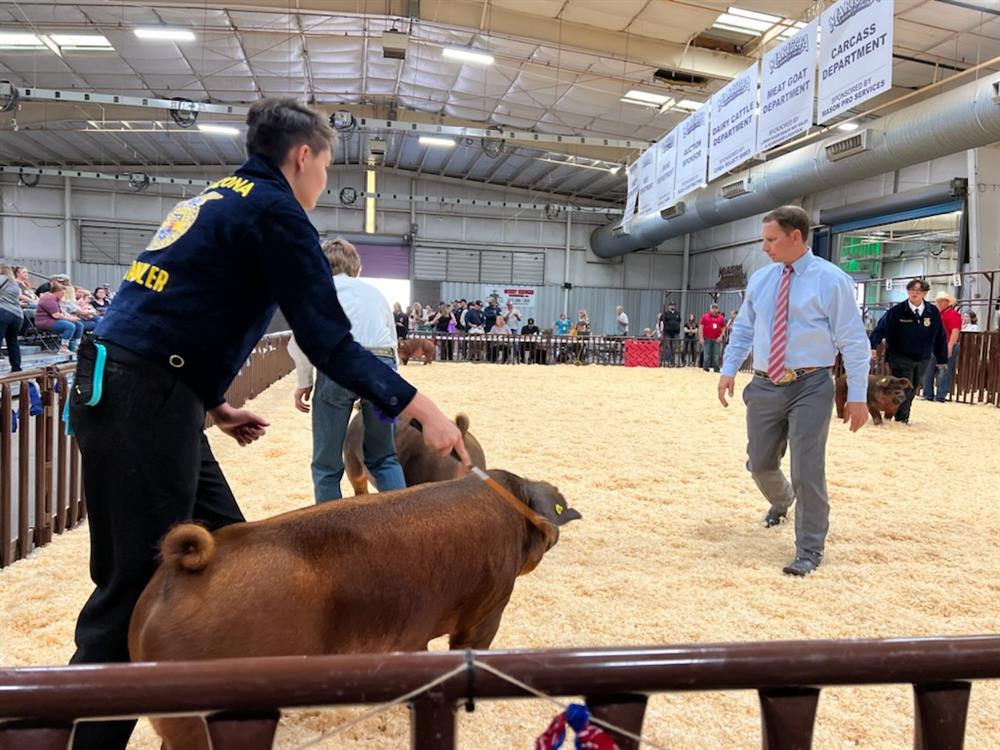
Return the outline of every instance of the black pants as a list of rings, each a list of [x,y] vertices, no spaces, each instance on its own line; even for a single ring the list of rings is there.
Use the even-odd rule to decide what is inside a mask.
[[[915,395],[915,389],[922,381],[927,368],[931,363],[933,357],[920,360],[905,356],[888,352],[886,358],[893,377],[909,379],[913,387],[906,390],[906,401],[899,406],[894,418],[898,422],[908,422],[912,403]]]
[[[23,318],[5,310],[0,310],[0,338],[4,339],[6,345],[8,357],[10,361],[11,371],[21,371],[21,353],[18,338],[20,330],[23,324]]]
[[[110,343],[101,400],[94,408],[72,403],[71,418],[81,452],[90,531],[90,572],[96,588],[79,615],[75,637],[77,649],[70,663],[89,664],[129,661],[127,634],[133,608],[156,568],[157,547],[162,536],[175,524],[195,518],[213,529],[245,520],[203,434],[204,410],[202,403],[176,375]],[[124,750],[135,720],[124,721],[79,723],[74,734],[73,750]]]

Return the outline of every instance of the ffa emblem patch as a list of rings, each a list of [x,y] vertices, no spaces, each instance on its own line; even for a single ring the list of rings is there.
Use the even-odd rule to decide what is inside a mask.
[[[212,191],[178,203],[167,216],[146,248],[151,251],[160,250],[170,245],[186,233],[196,221],[202,205],[209,201],[224,198],[220,193]]]
[[[930,327],[931,323],[930,319],[928,318],[923,318],[923,323],[925,327]]]

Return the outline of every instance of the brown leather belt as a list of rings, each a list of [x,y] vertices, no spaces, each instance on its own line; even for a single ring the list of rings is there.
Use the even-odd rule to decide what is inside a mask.
[[[767,372],[757,370],[753,370],[753,375],[769,381],[777,385],[787,385],[795,381],[804,376],[820,370],[830,370],[829,366],[824,367],[810,367],[794,369],[785,368],[782,377],[777,381],[772,381]]]

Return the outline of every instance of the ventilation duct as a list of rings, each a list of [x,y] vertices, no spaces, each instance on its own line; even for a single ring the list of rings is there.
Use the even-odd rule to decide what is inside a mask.
[[[824,151],[826,156],[829,161],[837,161],[868,150],[869,136],[869,130],[865,129],[846,137],[824,144]]]
[[[753,168],[751,192],[728,198],[721,192],[721,180],[686,196],[683,215],[666,218],[658,211],[636,216],[617,234],[610,225],[599,229],[591,235],[590,243],[595,255],[608,258],[655,246],[669,239],[762,213],[806,195],[969,149],[1000,141],[1000,75],[986,80],[974,81],[900,110],[866,126],[864,130],[844,138],[842,134],[809,145]],[[726,186],[741,181],[750,184],[751,172],[745,170],[725,179]],[[835,161],[830,158],[827,148],[847,141],[844,151]]]

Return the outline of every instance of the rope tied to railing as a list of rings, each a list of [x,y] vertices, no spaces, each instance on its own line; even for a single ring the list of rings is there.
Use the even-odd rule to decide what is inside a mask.
[[[392,700],[379,705],[372,709],[336,728],[322,734],[316,738],[296,747],[294,750],[305,750],[312,747],[353,727],[398,705],[408,703],[434,687],[462,673],[468,669],[467,664],[463,664]]]
[[[478,667],[519,688],[557,706],[562,710],[567,710],[571,704],[562,702],[551,696],[529,685],[485,662],[477,662]],[[658,744],[643,735],[638,735],[604,720],[595,717],[591,714],[589,722],[612,731],[655,750],[670,750],[664,746]]]
[[[526,692],[557,706],[562,710],[568,709],[571,704],[562,702],[553,697],[482,661],[476,661],[473,650],[466,649],[464,663],[457,667],[398,697],[379,705],[342,725],[322,734],[318,737],[294,748],[294,750],[306,750],[396,706],[408,703],[433,688],[464,672],[467,677],[467,696],[465,706],[467,711],[474,710],[475,669],[482,669]],[[668,750],[670,749],[653,741],[643,735],[638,735],[626,729],[590,715],[590,722],[655,750]]]

